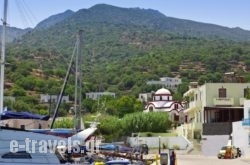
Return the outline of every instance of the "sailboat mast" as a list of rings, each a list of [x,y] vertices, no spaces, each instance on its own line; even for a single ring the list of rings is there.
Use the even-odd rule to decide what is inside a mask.
[[[0,115],[3,111],[3,107],[4,93],[4,77],[5,61],[5,50],[6,34],[7,17],[7,12],[8,0],[4,0],[4,14],[3,12],[4,16],[2,22],[3,22],[2,31],[2,42],[1,53],[1,57],[0,66],[1,64],[0,70],[1,68],[0,75],[1,73],[0,78]]]
[[[80,49],[82,41],[82,30],[80,30],[77,36],[77,54],[75,60],[75,96],[74,105],[75,117],[74,128],[77,130],[81,129],[81,123],[82,119],[81,110],[81,103],[82,95],[81,97],[82,91],[81,85],[82,81],[82,74],[81,65],[78,64],[82,64],[81,49]]]

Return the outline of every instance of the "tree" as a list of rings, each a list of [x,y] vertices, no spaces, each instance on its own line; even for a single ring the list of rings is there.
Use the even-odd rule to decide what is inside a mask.
[[[136,107],[134,106],[136,102],[136,101],[135,97],[131,96],[123,96],[117,100],[117,108],[119,113],[119,117],[123,117],[125,114],[132,113],[137,111],[139,110],[134,108]],[[136,108],[138,108],[137,105]]]
[[[121,119],[122,125],[123,130],[125,135],[130,135],[131,133],[138,132],[167,132],[165,131],[171,128],[171,122],[169,119],[168,113],[162,112],[154,112],[150,113],[138,112],[136,113],[128,114],[126,115]]]
[[[13,109],[19,112],[26,111],[31,111],[30,105],[25,102],[21,100],[16,100],[14,104],[13,105]]]
[[[26,91],[22,88],[16,85],[12,88],[11,92],[13,97],[14,95],[14,97],[21,96],[25,96],[26,95]]]
[[[101,133],[104,137],[106,142],[113,142],[115,140],[119,140],[117,139],[123,135],[123,130],[120,128],[122,128],[120,120],[117,117],[108,115],[102,115],[100,121],[99,129]]]
[[[88,98],[86,99],[84,99],[82,103],[82,105],[85,111],[88,112],[92,113],[96,112],[93,108],[93,107],[95,103],[96,102],[92,99]]]

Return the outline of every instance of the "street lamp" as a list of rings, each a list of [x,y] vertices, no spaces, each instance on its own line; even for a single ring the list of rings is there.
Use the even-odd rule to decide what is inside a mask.
[[[160,135],[158,141],[159,139],[159,144],[158,149],[159,155],[161,152],[161,136]]]

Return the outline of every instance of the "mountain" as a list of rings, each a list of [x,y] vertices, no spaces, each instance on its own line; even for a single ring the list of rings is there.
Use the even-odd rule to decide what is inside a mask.
[[[40,22],[33,30],[45,30],[49,28],[54,26],[54,28],[59,30],[66,31],[70,28],[76,29],[82,27],[87,25],[85,24],[100,24],[121,25],[143,27],[148,29],[172,33],[188,37],[208,38],[213,39],[217,38],[235,41],[250,41],[250,31],[239,28],[230,28],[212,24],[207,23],[203,23],[190,20],[180,19],[166,16],[158,11],[150,9],[132,8],[122,8],[104,4],[100,4],[92,7],[88,9],[83,9],[76,12],[69,10],[52,16]],[[10,33],[10,41],[14,37],[18,37],[24,34],[28,31],[26,30],[17,29]],[[68,24],[72,22],[72,25]],[[71,31],[74,33],[76,31]]]
[[[54,15],[53,15],[37,24],[37,25],[34,29],[35,30],[40,30],[48,28],[51,26],[55,25],[56,23],[60,22],[74,14],[74,12],[70,10],[66,10],[65,12]],[[28,32],[29,32],[33,29],[31,28],[22,29],[14,27],[9,27],[7,31],[6,32],[6,43],[11,42],[16,39],[18,40],[22,36]],[[0,27],[0,31],[2,31],[2,24]],[[2,34],[0,34],[1,39],[2,38]],[[0,42],[1,44],[1,40]]]
[[[83,29],[83,44],[81,45],[84,63],[83,67],[84,75],[85,91],[113,91],[119,93],[132,93],[136,94],[143,91],[147,92],[154,90],[144,85],[147,80],[157,80],[161,77],[168,76],[182,78],[184,82],[200,80],[202,82],[221,82],[224,74],[222,73],[235,70],[247,75],[250,67],[250,32],[239,28],[229,28],[216,25],[169,17],[164,15],[158,11],[150,9],[130,8],[122,8],[104,4],[100,4],[87,9],[82,9],[75,12],[67,11],[58,15],[55,15],[43,21],[34,29],[25,34],[10,45],[8,60],[15,64],[9,68],[9,74],[7,78],[11,83],[16,81],[19,86],[23,85],[25,89],[31,86],[37,89],[35,85],[27,85],[26,78],[33,69],[41,70],[45,78],[63,77],[66,70],[66,65],[73,50],[74,44],[76,40],[76,34]],[[46,91],[45,85],[40,85],[39,92],[45,92],[49,93],[57,90]],[[36,82],[33,77],[29,77],[32,83]],[[51,85],[54,89],[56,85]],[[41,74],[40,72],[33,75]]]
[[[68,11],[52,16],[38,24],[36,28],[25,35],[20,39],[16,41],[20,44],[27,45],[34,47],[51,47],[52,45],[65,53],[70,53],[71,50],[65,50],[64,48],[72,47],[72,42],[79,30],[84,30],[84,38],[89,47],[88,50],[94,53],[93,57],[100,57],[105,52],[109,54],[116,54],[123,51],[125,54],[118,56],[120,57],[138,52],[138,50],[145,51],[154,47],[163,47],[169,38],[177,37],[209,39],[221,39],[240,42],[249,41],[250,39],[250,31],[245,30],[238,28],[229,28],[216,25],[169,17],[164,15],[158,11],[150,9],[130,8],[124,8],[103,4],[99,4],[87,9],[81,9],[76,12]],[[109,42],[116,48],[111,50],[111,47],[103,44]],[[91,50],[94,45],[95,51]]]
[[[150,9],[144,10],[146,9],[134,8],[120,8],[108,5],[101,4],[93,7],[88,10],[89,11],[84,10],[80,10],[76,15],[80,16],[85,18],[86,22],[93,20],[93,22],[100,22],[98,23],[104,22],[112,24],[123,24],[139,26],[143,26],[154,29],[159,30],[176,33],[187,36],[192,37],[200,37],[217,38],[233,40],[238,41],[250,41],[250,31],[245,30],[238,28],[229,28],[212,24],[198,22],[194,21],[168,17],[164,15],[158,11]]]
[[[84,9],[80,10],[75,13],[71,11],[66,11],[60,14],[52,16],[38,24],[37,28],[44,26],[45,27],[50,27],[59,22],[63,23],[60,26],[67,24],[70,22],[77,23],[77,26],[81,26],[85,24],[94,23],[103,23],[117,25],[125,25],[145,27],[158,30],[165,31],[172,33],[176,33],[182,35],[190,37],[194,37],[217,38],[226,39],[236,41],[250,41],[250,31],[245,30],[238,28],[230,28],[212,24],[206,23],[202,23],[194,21],[181,19],[170,17],[164,15],[158,11],[150,9],[130,8],[122,8],[104,4],[100,4],[92,7],[88,9]],[[65,19],[71,16],[71,19],[65,20]]]
[[[19,38],[28,32],[32,30],[31,28],[22,29],[14,27],[8,27],[8,29],[6,31],[6,41],[7,43],[11,42],[15,39],[18,39]],[[2,24],[0,27],[0,31],[2,31]],[[2,33],[0,33],[0,37],[2,38]],[[1,39],[0,44],[2,41]]]
[[[66,19],[74,14],[75,13],[71,10],[66,10],[65,12],[54,15],[53,15],[37,24],[38,25],[34,28],[37,30],[38,29],[45,29],[50,27]]]

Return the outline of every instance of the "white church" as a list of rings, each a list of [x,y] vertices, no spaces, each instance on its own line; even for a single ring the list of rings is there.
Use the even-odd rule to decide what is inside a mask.
[[[184,108],[181,102],[172,100],[174,99],[171,93],[168,89],[162,88],[161,88],[154,93],[152,97],[153,99],[152,101],[148,101],[144,109],[144,112],[164,112],[168,113],[171,121],[179,123],[183,123],[185,119],[184,111],[183,113]]]

